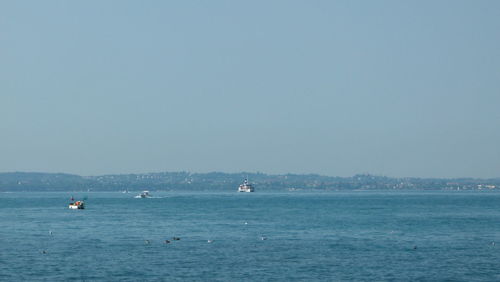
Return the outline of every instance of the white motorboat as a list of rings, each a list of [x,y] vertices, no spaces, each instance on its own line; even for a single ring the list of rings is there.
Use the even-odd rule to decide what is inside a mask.
[[[152,197],[150,193],[148,192],[150,191],[144,190],[146,191],[142,191],[139,195],[135,196],[135,198],[148,198]]]

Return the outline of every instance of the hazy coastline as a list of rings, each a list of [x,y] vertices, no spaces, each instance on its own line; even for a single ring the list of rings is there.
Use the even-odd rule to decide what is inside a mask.
[[[243,179],[247,178],[258,187],[258,191],[342,191],[367,190],[498,190],[500,186],[500,178],[487,179],[471,178],[424,178],[410,177],[402,178],[372,175],[368,174],[358,174],[351,177],[344,177],[326,176],[315,174],[285,174],[277,175],[261,173],[251,173],[247,172],[235,173],[214,172],[210,173],[172,172],[91,176],[82,176],[73,174],[57,173],[22,172],[13,172],[9,173],[0,173],[0,192],[31,191],[114,191],[147,189],[165,191],[171,190],[184,191],[233,191]]]

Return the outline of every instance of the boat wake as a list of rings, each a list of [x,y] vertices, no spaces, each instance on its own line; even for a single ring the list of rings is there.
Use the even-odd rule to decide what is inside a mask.
[[[154,196],[144,197],[138,196],[133,197],[136,199],[157,199],[168,198],[166,197]]]

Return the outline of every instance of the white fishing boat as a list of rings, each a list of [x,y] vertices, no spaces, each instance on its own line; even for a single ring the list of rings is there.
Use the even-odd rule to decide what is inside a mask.
[[[148,192],[150,191],[144,190],[146,191],[142,191],[139,195],[135,196],[135,198],[148,198],[152,197],[150,193]]]
[[[84,201],[76,201],[69,204],[69,209],[83,209],[85,208]]]
[[[249,183],[247,179],[245,179],[243,183],[239,185],[238,192],[254,192],[254,188],[252,184]]]

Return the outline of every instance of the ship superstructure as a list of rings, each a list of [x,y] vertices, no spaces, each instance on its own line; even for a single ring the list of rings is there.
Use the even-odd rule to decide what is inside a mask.
[[[239,185],[238,192],[254,192],[254,189],[253,185],[248,182],[248,179],[245,179],[243,183]]]

